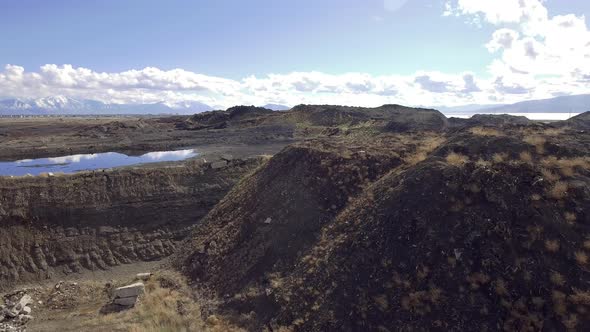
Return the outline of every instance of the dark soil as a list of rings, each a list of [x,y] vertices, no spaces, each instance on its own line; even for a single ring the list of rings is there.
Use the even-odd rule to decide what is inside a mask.
[[[579,130],[588,124],[584,115],[566,123],[541,124],[495,117],[483,117],[418,136],[406,133],[387,134],[388,125],[369,128],[359,126],[332,132],[330,138],[316,139],[290,146],[272,158],[265,166],[239,183],[205,218],[185,244],[192,249],[178,253],[175,264],[194,280],[196,288],[213,290],[225,300],[225,312],[233,313],[237,321],[253,330],[289,328],[305,331],[484,330],[590,330],[590,274],[590,133]],[[347,108],[336,118],[365,119],[369,115]]]

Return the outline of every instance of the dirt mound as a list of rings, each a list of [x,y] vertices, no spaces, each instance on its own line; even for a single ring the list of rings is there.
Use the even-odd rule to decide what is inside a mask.
[[[275,113],[274,111],[265,108],[252,106],[237,106],[229,108],[225,111],[213,111],[196,114],[190,117],[185,121],[177,124],[178,129],[198,130],[203,129],[221,129],[226,128],[231,125],[236,125],[243,121],[254,119]]]
[[[588,288],[590,261],[590,179],[589,136],[550,127],[528,126],[486,127],[476,126],[448,133],[444,141],[418,141],[417,136],[380,134],[364,142],[312,141],[285,149],[252,176],[241,182],[205,219],[192,235],[192,249],[176,261],[201,286],[211,288],[226,298],[226,309],[241,314],[254,310],[258,314],[250,323],[273,328],[288,327],[303,331],[412,330],[541,330],[590,329],[590,292]]]
[[[192,278],[224,292],[236,292],[264,277],[259,271],[288,268],[300,254],[316,241],[319,229],[330,220],[348,203],[348,199],[361,192],[363,187],[393,167],[401,163],[400,155],[391,151],[379,148],[365,149],[321,142],[303,143],[288,147],[276,156],[263,168],[242,182],[228,194],[202,222],[202,226],[197,229],[191,242],[194,252],[188,257],[182,257],[180,265],[188,265],[187,271]]]
[[[368,122],[374,127],[387,132],[434,131],[441,131],[447,128],[447,119],[443,114],[435,110],[405,107],[400,105],[385,105],[375,108],[369,108],[325,105],[299,105],[284,114],[299,122],[308,123],[319,126],[357,125],[364,122]]]
[[[573,127],[574,128],[580,130],[590,130],[590,111],[578,115],[569,119],[569,120],[561,122],[565,125]]]

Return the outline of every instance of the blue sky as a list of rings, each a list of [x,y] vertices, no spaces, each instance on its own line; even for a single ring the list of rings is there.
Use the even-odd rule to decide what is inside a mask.
[[[154,66],[164,69],[179,68],[231,78],[240,78],[253,74],[261,75],[273,72],[307,71],[318,70],[333,74],[356,71],[378,74],[408,74],[420,69],[448,71],[472,70],[481,71],[491,57],[483,46],[472,47],[487,38],[491,29],[470,29],[460,20],[443,18],[444,1],[417,0],[408,2],[397,12],[388,11],[380,0],[317,0],[287,1],[265,0],[252,1],[220,0],[213,1],[161,0],[118,0],[84,1],[9,0],[0,3],[0,40],[9,41],[0,57],[0,63],[19,63],[25,67],[38,67],[47,63],[69,63],[102,71],[117,71]],[[454,35],[462,38],[447,38]],[[433,47],[437,52],[428,51]]]
[[[11,65],[0,75],[0,93],[16,97],[36,97],[56,93],[116,102],[136,100],[139,92],[155,101],[189,99],[224,105],[236,102],[297,103],[342,100],[371,104],[399,100],[412,105],[421,101],[444,104],[491,103],[554,95],[567,91],[581,91],[587,86],[564,86],[561,89],[555,81],[545,82],[539,80],[565,75],[569,78],[577,68],[581,77],[587,74],[581,61],[576,68],[554,68],[553,72],[530,67],[510,45],[503,45],[490,52],[490,44],[503,28],[517,33],[504,35],[526,46],[533,39],[538,68],[548,65],[541,60],[543,48],[547,52],[547,59],[555,57],[554,45],[542,45],[548,34],[565,33],[552,28],[552,20],[570,14],[577,25],[574,38],[588,39],[586,16],[590,15],[589,1],[525,0],[525,7],[518,8],[519,0],[498,0],[496,9],[486,4],[488,0],[246,0],[189,1],[189,0],[101,0],[101,1],[55,0],[0,0],[0,66]],[[531,33],[527,25],[532,25],[521,15],[513,16],[514,11],[538,11],[539,25],[534,28],[544,32],[538,35]],[[80,69],[92,71],[97,92],[79,90]],[[140,71],[140,76],[156,76],[153,81],[134,86],[114,80],[130,76],[129,71]],[[14,72],[22,72],[21,87],[15,87]],[[582,55],[589,49],[581,43],[575,51]],[[546,83],[546,89],[531,89],[531,85]],[[34,73],[44,77],[44,81],[34,82]],[[114,91],[106,93],[97,90],[110,86]],[[297,89],[312,81],[311,89]],[[144,75],[144,68],[158,69]],[[479,88],[467,89],[470,81]],[[412,93],[403,94],[408,84]],[[557,54],[567,59],[573,54]],[[289,81],[293,91],[284,86]],[[526,77],[514,77],[526,72]]]

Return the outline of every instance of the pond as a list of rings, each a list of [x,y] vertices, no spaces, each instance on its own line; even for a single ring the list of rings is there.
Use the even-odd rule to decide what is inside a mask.
[[[140,156],[130,156],[120,153],[112,152],[89,154],[81,154],[49,158],[29,159],[6,162],[0,162],[0,176],[21,176],[29,174],[34,175],[39,175],[43,173],[73,173],[88,170],[105,169],[126,166],[159,162],[180,161],[199,155],[194,149],[188,149],[186,150],[164,151],[149,152]]]

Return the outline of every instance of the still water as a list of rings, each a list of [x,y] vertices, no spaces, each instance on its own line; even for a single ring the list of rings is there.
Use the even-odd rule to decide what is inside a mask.
[[[125,166],[158,162],[186,160],[199,154],[191,148],[186,150],[164,151],[150,152],[140,156],[130,156],[120,153],[112,152],[89,154],[81,154],[50,158],[29,159],[6,162],[0,162],[0,176],[20,176],[28,174],[37,175],[50,172],[55,173],[61,172],[66,173],[72,173],[87,170],[105,169]]]

